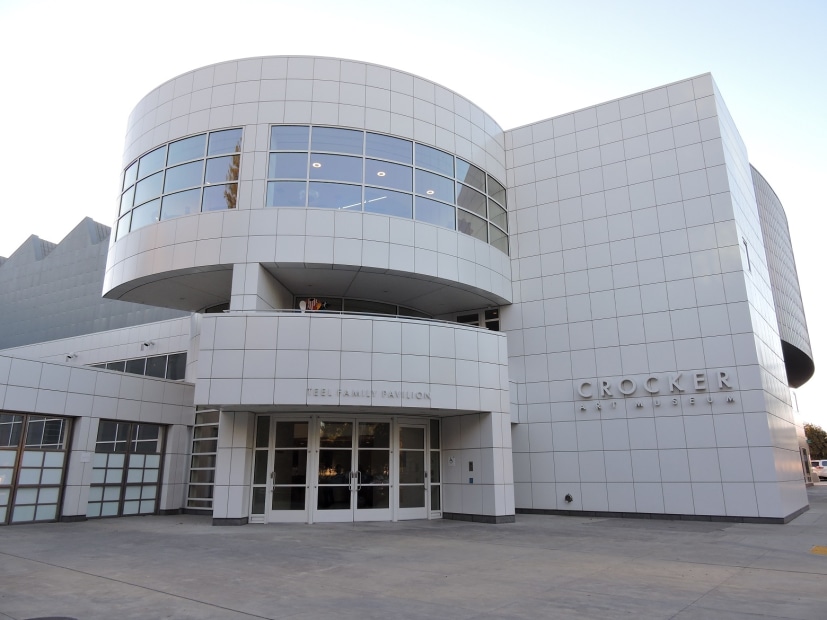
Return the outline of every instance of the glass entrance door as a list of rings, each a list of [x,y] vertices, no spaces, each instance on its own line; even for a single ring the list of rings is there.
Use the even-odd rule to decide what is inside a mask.
[[[390,458],[391,450],[391,423],[365,420],[329,420],[321,419],[318,423],[318,445],[316,497],[313,521],[326,522],[341,521],[389,520],[391,516],[390,498],[391,494]]]
[[[414,424],[400,423],[398,429],[399,444],[398,455],[398,474],[399,478],[397,519],[424,519],[428,517],[427,501],[428,477],[426,453],[426,424]]]

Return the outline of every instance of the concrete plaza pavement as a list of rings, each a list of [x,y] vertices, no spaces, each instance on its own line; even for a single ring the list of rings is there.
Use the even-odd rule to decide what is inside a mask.
[[[813,554],[813,547],[827,547],[827,482],[809,488],[811,509],[786,525],[519,515],[516,523],[495,525],[442,520],[380,523],[213,527],[207,517],[185,515],[140,517],[0,527],[0,620],[64,617],[80,620],[115,619],[186,619],[449,618],[453,620],[507,618],[640,618],[688,620],[783,619],[817,620],[827,618],[827,555]]]

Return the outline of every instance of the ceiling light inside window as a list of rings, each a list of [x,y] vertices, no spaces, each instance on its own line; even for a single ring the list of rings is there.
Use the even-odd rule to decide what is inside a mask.
[[[433,195],[435,193],[434,190],[427,190],[426,193],[428,195]]]
[[[319,168],[323,165],[322,164],[318,162],[315,162],[311,164],[315,168]]]
[[[383,171],[379,171],[378,173],[377,171],[377,176],[382,177],[386,176],[386,173]]]

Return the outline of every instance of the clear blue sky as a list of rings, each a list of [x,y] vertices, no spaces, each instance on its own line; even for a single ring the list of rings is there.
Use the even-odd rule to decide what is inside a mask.
[[[275,54],[310,54],[353,58],[392,66],[434,80],[469,97],[507,129],[702,73],[712,72],[745,142],[751,159],[783,201],[790,222],[818,373],[797,395],[803,417],[827,427],[827,409],[818,395],[827,381],[819,376],[820,361],[827,363],[827,296],[820,271],[825,256],[821,231],[825,201],[819,178],[827,168],[827,85],[827,0],[696,0],[684,3],[646,0],[514,0],[506,2],[456,0],[401,2],[367,0],[295,2],[277,0],[90,2],[0,0],[0,110],[3,121],[3,145],[0,155],[4,223],[0,230],[0,255],[9,256],[31,233],[57,243],[86,215],[109,225],[113,223],[126,119],[133,106],[147,92],[169,78],[202,65],[235,58]]]

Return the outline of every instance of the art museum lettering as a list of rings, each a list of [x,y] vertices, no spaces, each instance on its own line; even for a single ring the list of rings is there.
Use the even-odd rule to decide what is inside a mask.
[[[627,397],[675,395],[683,395],[689,393],[700,393],[714,390],[719,391],[733,390],[733,382],[729,371],[718,370],[707,372],[678,372],[661,375],[652,375],[641,377],[623,377],[619,379],[605,379],[580,381],[576,386],[577,396],[583,399],[609,399]]]

